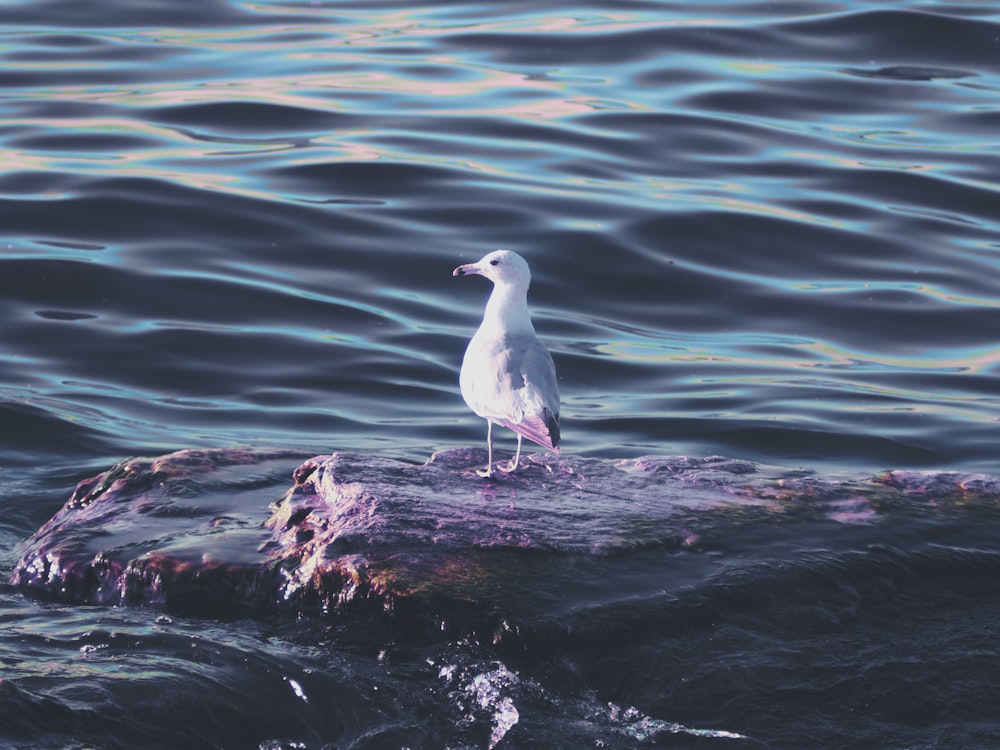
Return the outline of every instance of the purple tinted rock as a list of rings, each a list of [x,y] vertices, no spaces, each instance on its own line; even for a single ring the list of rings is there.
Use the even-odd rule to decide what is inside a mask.
[[[190,450],[155,458],[128,459],[95,477],[79,483],[64,507],[22,545],[21,557],[12,574],[10,583],[65,601],[112,604],[186,602],[204,598],[230,602],[254,597],[261,558],[258,549],[271,538],[263,524],[270,515],[266,498],[279,491],[295,461],[293,454],[265,454],[239,450],[201,451]]]
[[[602,596],[629,595],[628,587],[658,587],[648,575],[638,582],[627,556],[654,553],[668,563],[671,586],[701,579],[715,563],[680,554],[709,548],[735,550],[732,531],[741,524],[766,524],[789,517],[796,521],[876,525],[886,512],[910,512],[915,498],[932,506],[938,493],[972,489],[981,502],[996,503],[996,485],[981,478],[896,472],[875,478],[822,479],[806,472],[763,472],[755,464],[721,458],[647,457],[617,462],[563,455],[531,454],[518,473],[486,482],[474,473],[485,461],[485,450],[454,450],[438,453],[425,465],[344,453],[305,460],[290,453],[218,450],[182,451],[158,458],[130,459],[78,485],[66,505],[22,545],[10,583],[43,595],[71,602],[212,607],[240,606],[297,611],[412,611],[437,619],[464,607],[476,611],[530,611],[538,616]],[[760,547],[761,532],[742,537]],[[773,539],[787,539],[787,532],[769,531]]]
[[[360,601],[375,601],[390,611],[415,599],[448,599],[475,604],[513,589],[517,575],[526,575],[539,558],[528,551],[588,555],[645,542],[681,546],[690,538],[671,520],[697,502],[704,506],[732,501],[730,496],[685,485],[683,495],[671,498],[671,487],[650,472],[621,470],[608,461],[534,453],[517,473],[486,482],[474,473],[485,461],[485,450],[453,450],[436,454],[426,465],[414,465],[382,458],[345,454],[309,459],[295,471],[295,485],[278,501],[268,525],[275,535],[267,549],[282,575],[276,597],[281,601],[335,610]],[[504,550],[521,550],[523,555],[504,555]]]
[[[345,454],[312,458],[296,467],[293,454],[232,450],[188,451],[155,458],[130,459],[89,480],[81,481],[64,507],[22,545],[10,583],[48,596],[76,603],[198,605],[339,609],[361,601],[389,610],[406,598],[443,596],[468,602],[481,600],[504,572],[495,551],[525,549],[591,554],[644,543],[683,545],[690,537],[671,522],[681,511],[733,501],[730,493],[701,490],[692,484],[666,483],[658,471],[575,457],[531,456],[519,472],[488,483],[474,474],[486,457],[482,450],[455,450],[436,454],[428,464],[416,465],[383,458]]]

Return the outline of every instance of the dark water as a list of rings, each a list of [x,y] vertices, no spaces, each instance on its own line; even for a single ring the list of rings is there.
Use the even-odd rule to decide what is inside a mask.
[[[450,269],[500,246],[518,251],[532,263],[534,320],[560,371],[565,451],[609,460],[651,454],[723,455],[814,472],[828,480],[892,468],[997,475],[996,438],[1000,422],[1000,16],[994,2],[499,3],[75,2],[40,0],[0,5],[0,574],[9,572],[16,545],[58,509],[76,482],[125,457],[193,447],[283,447],[307,454],[346,450],[424,462],[434,450],[481,443],[484,429],[458,397],[457,370],[488,290],[481,279],[452,279]],[[213,616],[40,603],[9,589],[0,592],[0,740],[13,747],[743,747],[1000,747],[998,494],[990,489],[939,502],[933,485],[926,496],[872,517],[845,502],[843,518],[805,506],[796,524],[754,516],[718,527],[711,543],[681,554],[641,550],[619,565],[594,557],[594,601],[521,623],[517,648],[479,633],[433,637],[382,622]]]

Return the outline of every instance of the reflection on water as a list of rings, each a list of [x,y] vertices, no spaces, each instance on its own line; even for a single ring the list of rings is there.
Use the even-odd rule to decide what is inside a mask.
[[[920,442],[947,463],[993,461],[973,454],[1000,411],[989,384],[997,357],[996,230],[995,74],[976,62],[991,23],[955,17],[948,22],[966,45],[916,51],[906,42],[931,28],[926,14],[819,8],[775,17],[761,6],[494,9],[449,5],[412,9],[257,3],[216,5],[193,21],[134,10],[60,28],[60,9],[42,26],[26,5],[7,7],[3,116],[4,308],[16,323],[4,341],[4,399],[37,405],[129,443],[168,446],[236,441],[384,449],[412,458],[478,437],[454,390],[463,341],[476,324],[482,294],[450,285],[449,268],[492,247],[515,247],[532,260],[537,325],[559,361],[570,450],[620,455],[626,443],[664,451],[703,450],[717,429],[821,425],[833,433],[894,436],[912,429],[901,413],[924,415]],[[816,445],[807,458],[866,463],[880,456],[838,455]],[[964,424],[977,434],[951,445]]]

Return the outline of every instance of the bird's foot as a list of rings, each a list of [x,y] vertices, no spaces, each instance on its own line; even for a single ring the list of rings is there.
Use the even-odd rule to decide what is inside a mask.
[[[491,479],[495,479],[495,473],[492,466],[488,466],[484,469],[477,469],[476,474],[482,478]]]
[[[513,458],[505,465],[501,466],[498,465],[497,469],[504,473],[513,473],[517,471],[519,467],[519,463]]]

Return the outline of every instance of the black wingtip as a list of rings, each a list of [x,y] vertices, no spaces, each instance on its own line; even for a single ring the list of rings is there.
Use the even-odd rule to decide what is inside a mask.
[[[547,408],[543,410],[544,421],[549,432],[552,447],[556,448],[560,441],[559,413],[554,414]]]

